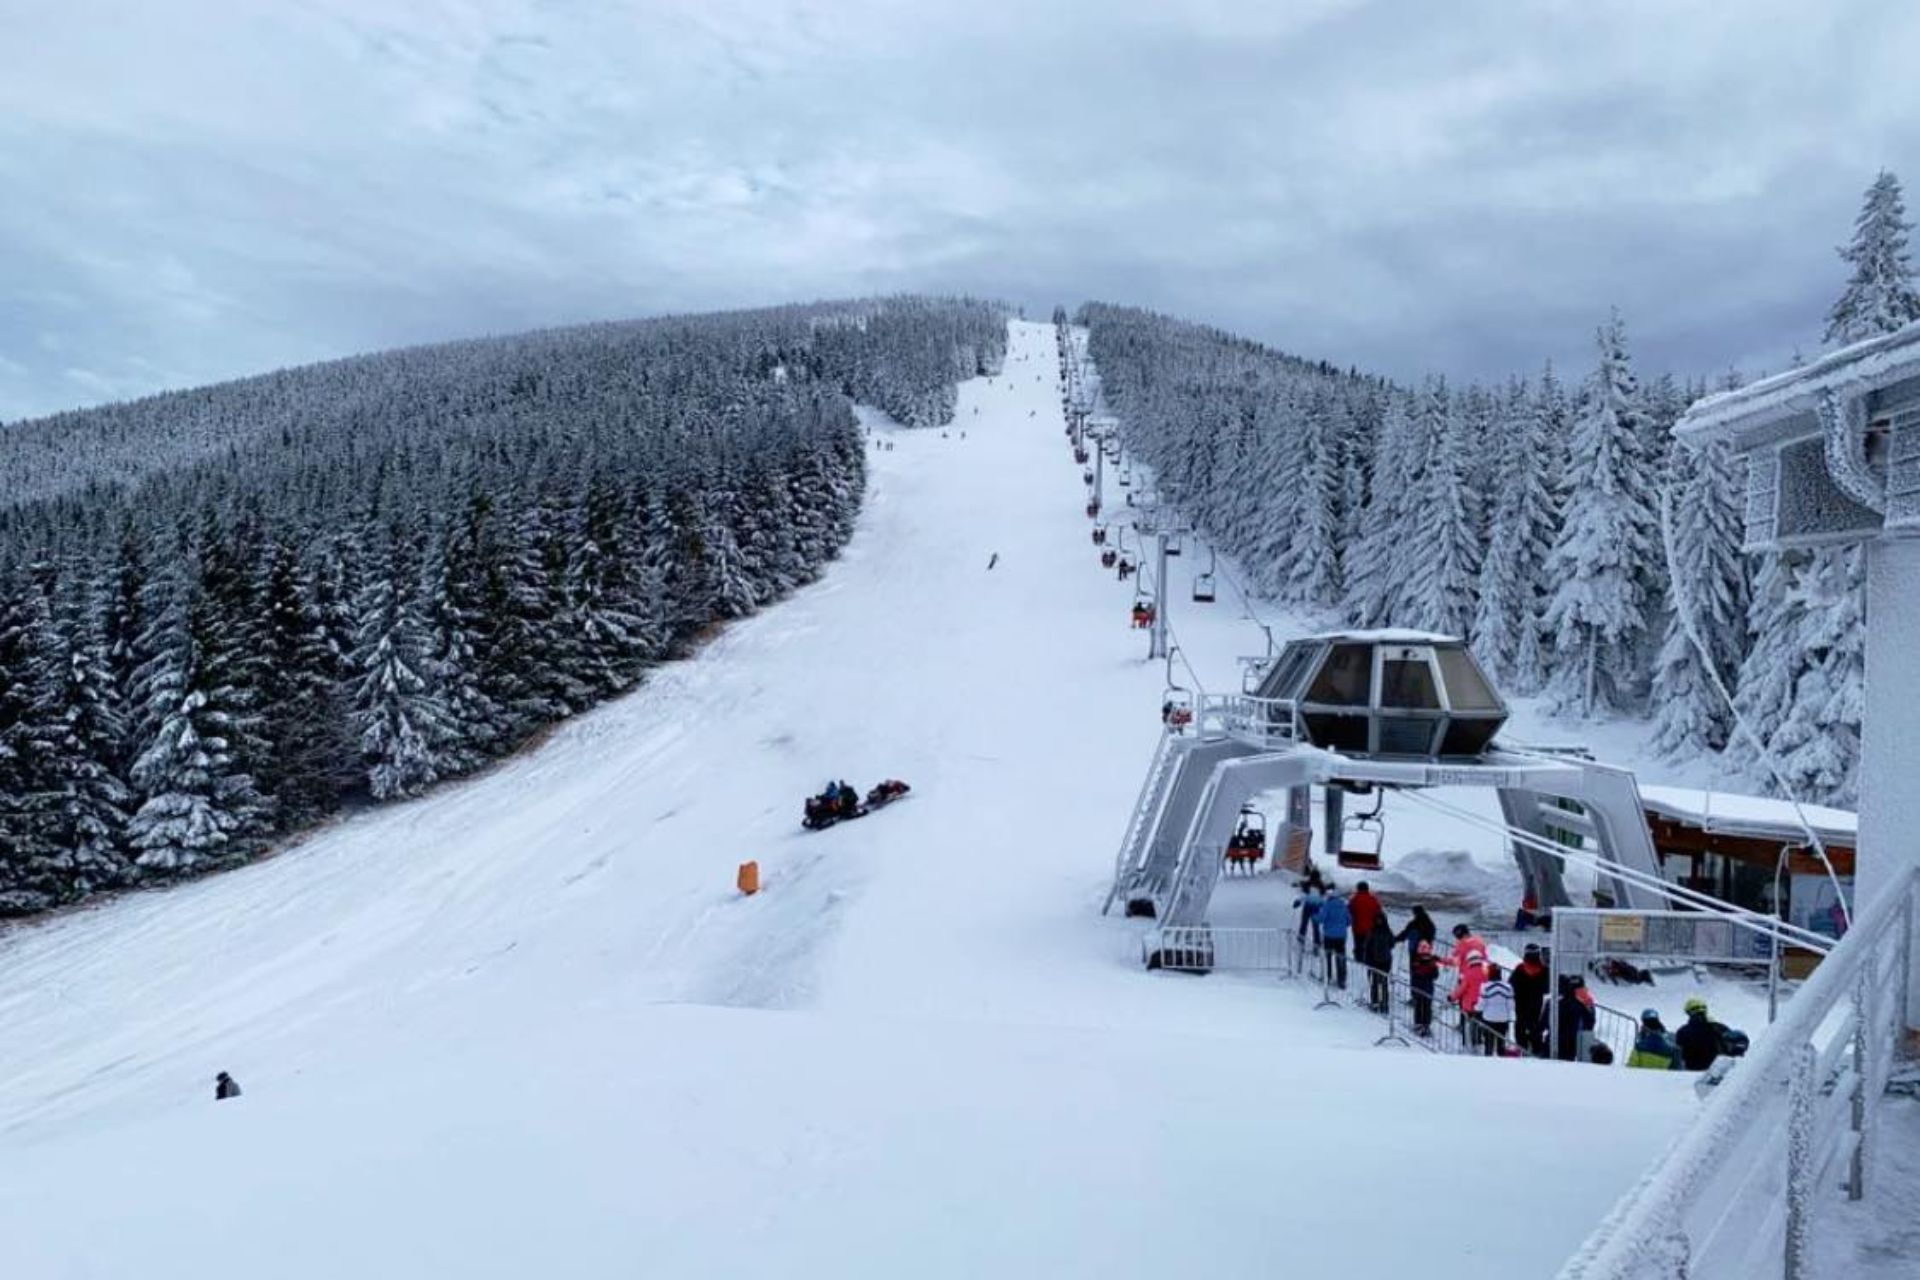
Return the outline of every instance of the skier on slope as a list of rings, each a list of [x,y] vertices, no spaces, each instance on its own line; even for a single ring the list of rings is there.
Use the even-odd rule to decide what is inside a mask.
[[[222,1071],[216,1075],[216,1100],[224,1100],[241,1096],[241,1088],[228,1072]]]

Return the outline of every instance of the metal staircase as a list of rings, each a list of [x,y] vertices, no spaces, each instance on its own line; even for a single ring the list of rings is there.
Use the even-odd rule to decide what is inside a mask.
[[[1138,803],[1117,863],[1115,881],[1107,899],[1108,910],[1116,900],[1125,902],[1133,914],[1151,914],[1162,919],[1195,849],[1192,832],[1197,820],[1209,812],[1208,801],[1218,790],[1216,774],[1225,763],[1257,753],[1258,748],[1226,737],[1192,738],[1167,734]],[[1217,856],[1226,841],[1223,834],[1214,848],[1212,873],[1217,874]]]

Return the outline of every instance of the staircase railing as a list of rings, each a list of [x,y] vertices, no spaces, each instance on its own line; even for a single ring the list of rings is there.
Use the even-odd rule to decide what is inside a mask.
[[[1155,751],[1117,854],[1113,883],[1101,913],[1106,914],[1124,891],[1133,872],[1138,869],[1141,847],[1145,839],[1145,832],[1152,822],[1165,798],[1166,788],[1163,784],[1163,776],[1172,763],[1174,734],[1162,733],[1158,738]]]

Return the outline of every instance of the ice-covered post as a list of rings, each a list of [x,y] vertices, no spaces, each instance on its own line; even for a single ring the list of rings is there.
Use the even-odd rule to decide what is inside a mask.
[[[1880,887],[1920,860],[1920,786],[1914,786],[1915,769],[1920,768],[1920,536],[1892,536],[1877,539],[1867,545],[1866,667],[1859,791],[1861,799],[1856,867],[1855,912],[1865,908]],[[1905,1021],[1910,1031],[1920,1025],[1920,968],[1914,967],[1920,946],[1910,946]]]

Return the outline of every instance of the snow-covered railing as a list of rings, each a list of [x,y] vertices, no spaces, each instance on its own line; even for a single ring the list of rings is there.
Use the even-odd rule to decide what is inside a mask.
[[[1881,890],[1749,1055],[1733,1067],[1693,1123],[1618,1205],[1559,1274],[1564,1280],[1806,1280],[1814,1198],[1842,1186],[1856,1200],[1864,1193],[1865,1156],[1903,1032],[1916,895],[1920,893],[1920,873],[1909,869]]]
[[[1223,734],[1259,745],[1270,745],[1276,748],[1296,741],[1294,703],[1242,694],[1202,694],[1196,716],[1200,734]]]

